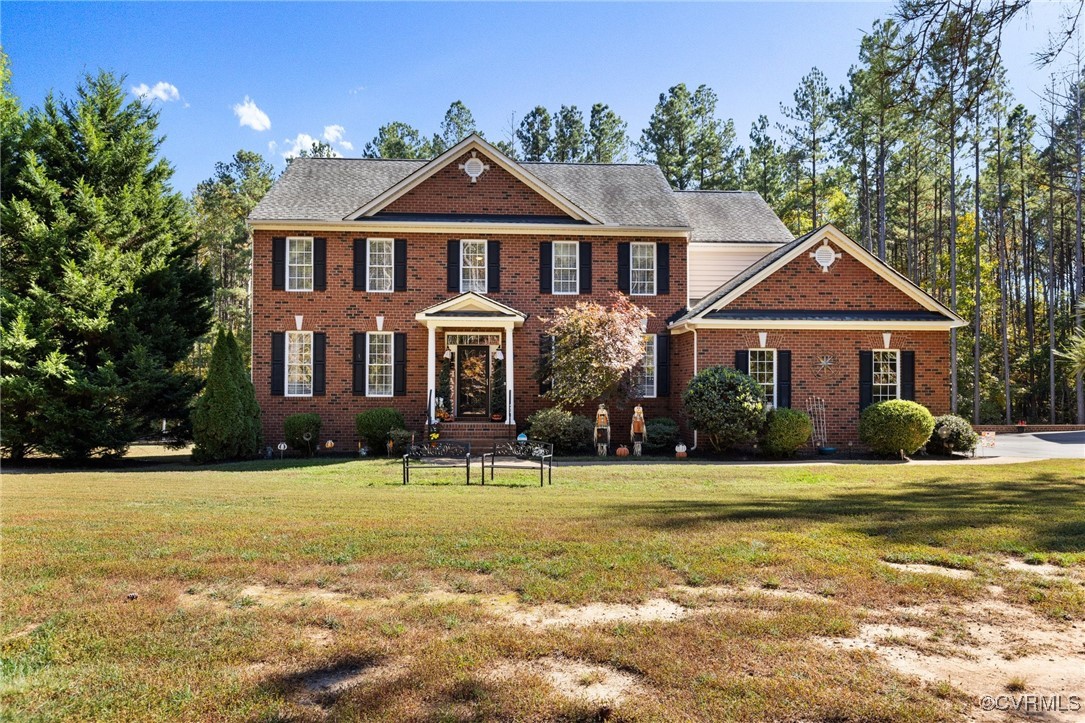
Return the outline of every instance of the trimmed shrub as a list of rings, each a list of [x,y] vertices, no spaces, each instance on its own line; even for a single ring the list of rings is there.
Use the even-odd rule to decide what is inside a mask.
[[[760,438],[760,448],[766,455],[776,457],[784,457],[793,456],[798,449],[807,444],[812,434],[812,425],[810,417],[804,412],[788,408],[775,408],[768,413],[765,425]]]
[[[949,414],[935,418],[934,430],[926,446],[927,453],[948,456],[955,452],[970,453],[974,451],[979,441],[979,436],[966,419],[956,415]]]
[[[356,415],[356,430],[358,438],[369,448],[371,454],[383,453],[386,449],[386,445],[389,438],[389,432],[394,429],[404,429],[406,425],[402,414],[392,408],[384,408],[369,409]]]
[[[746,374],[729,367],[714,366],[704,369],[692,378],[683,396],[683,404],[691,425],[705,435],[712,449],[717,452],[722,452],[733,446],[754,440],[764,424],[766,416],[764,391],[761,386]]]
[[[259,453],[262,439],[259,408],[257,404],[253,385],[246,371],[239,347],[233,334],[220,331],[213,348],[204,389],[193,407],[192,418],[194,444],[192,460],[199,463],[256,457]]]
[[[314,413],[300,413],[287,416],[284,422],[285,440],[290,447],[308,456],[313,455],[320,444],[320,432],[322,424],[320,416]],[[309,440],[304,439],[307,432],[309,436]]]
[[[392,451],[393,455],[402,456],[406,451],[411,442],[413,434],[405,429],[393,429],[389,431],[388,436],[393,444]]]
[[[528,435],[532,439],[554,443],[556,453],[570,455],[589,453],[593,447],[592,441],[594,426],[590,419],[556,408],[549,408],[538,411],[528,418]]]
[[[926,407],[912,401],[897,399],[869,405],[861,414],[859,428],[860,440],[878,455],[895,456],[902,453],[908,456],[924,446],[930,438],[935,424],[934,418]]]
[[[646,440],[644,444],[644,450],[646,454],[673,456],[675,452],[675,447],[679,440],[679,428],[677,423],[670,418],[663,417],[655,419],[650,419],[646,425]]]

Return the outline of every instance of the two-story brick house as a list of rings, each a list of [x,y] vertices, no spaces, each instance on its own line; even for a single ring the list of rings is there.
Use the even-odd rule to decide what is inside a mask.
[[[281,439],[284,417],[302,411],[321,414],[325,435],[341,445],[355,443],[354,416],[365,408],[396,406],[416,430],[442,406],[458,421],[497,422],[506,430],[522,427],[530,414],[547,404],[535,375],[540,357],[549,353],[544,320],[555,308],[591,298],[608,304],[617,291],[654,312],[645,331],[646,359],[637,379],[647,416],[681,418],[681,393],[696,370],[712,364],[740,365],[761,381],[774,404],[802,407],[810,395],[827,398],[833,441],[853,440],[861,405],[892,396],[914,398],[942,414],[948,407],[948,329],[965,322],[830,226],[796,240],[757,194],[673,191],[651,165],[519,163],[473,135],[431,161],[363,159],[296,159],[253,212],[253,373],[268,443]],[[628,428],[629,409],[615,411],[615,430]]]

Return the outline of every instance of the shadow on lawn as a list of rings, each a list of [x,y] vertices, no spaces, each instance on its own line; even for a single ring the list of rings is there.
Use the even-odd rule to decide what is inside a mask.
[[[1047,472],[1025,481],[1001,481],[989,483],[970,483],[941,479],[895,484],[891,491],[834,492],[815,497],[756,496],[729,502],[673,499],[611,505],[611,513],[631,518],[631,523],[662,530],[680,530],[733,522],[760,521],[810,521],[842,524],[865,535],[881,537],[900,544],[931,544],[934,536],[958,530],[1021,525],[1029,530],[1029,543],[1038,549],[1053,552],[1085,552],[1085,516],[1081,513],[1084,488],[1081,484]]]

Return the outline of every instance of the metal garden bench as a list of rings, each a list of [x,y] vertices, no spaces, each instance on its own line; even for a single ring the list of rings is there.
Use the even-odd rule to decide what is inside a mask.
[[[439,441],[433,444],[419,444],[411,445],[403,457],[403,485],[408,484],[412,469],[459,469],[462,462],[466,477],[466,483],[470,485],[471,455],[471,446],[469,442],[449,441]]]
[[[534,469],[535,463],[538,463],[540,486],[544,486],[544,472],[548,483],[552,483],[553,444],[540,441],[524,441],[495,439],[491,451],[481,455],[482,475],[483,484],[485,484],[486,463],[488,459],[491,482],[494,478],[494,472],[495,468],[516,469],[525,469],[525,465],[515,463],[524,461],[532,463],[529,469]],[[499,458],[506,461],[498,463]]]

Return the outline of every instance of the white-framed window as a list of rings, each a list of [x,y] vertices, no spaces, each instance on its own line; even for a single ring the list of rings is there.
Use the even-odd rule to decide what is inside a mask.
[[[639,398],[655,398],[657,391],[656,381],[657,377],[656,372],[657,367],[656,350],[656,335],[643,335],[643,342],[644,356],[640,366],[639,376],[636,383],[636,393]]]
[[[487,293],[487,241],[466,239],[461,241],[460,268],[461,277],[460,286],[461,293],[471,291],[482,294]]]
[[[572,241],[557,241],[552,244],[553,261],[552,266],[552,293],[557,294],[579,294],[579,270],[578,266],[579,248],[578,242]]]
[[[366,392],[367,396],[380,397],[393,397],[393,334],[389,332],[369,332],[367,336],[367,385]]]
[[[302,397],[313,395],[313,333],[306,331],[289,331],[285,333],[286,343],[285,388],[285,396]]]
[[[657,286],[656,279],[656,243],[635,242],[630,244],[631,259],[630,267],[631,271],[630,288],[631,295],[655,295]]]
[[[367,242],[367,292],[393,292],[393,239],[387,238],[369,238]]]
[[[775,349],[749,349],[748,354],[748,362],[749,376],[760,384],[765,394],[767,405],[774,407],[777,396],[776,392],[777,370]]]
[[[291,291],[313,291],[314,281],[314,239],[310,237],[287,237],[286,242],[286,290]]]
[[[875,403],[900,398],[900,355],[898,350],[872,350],[873,367],[872,372],[872,402]]]

